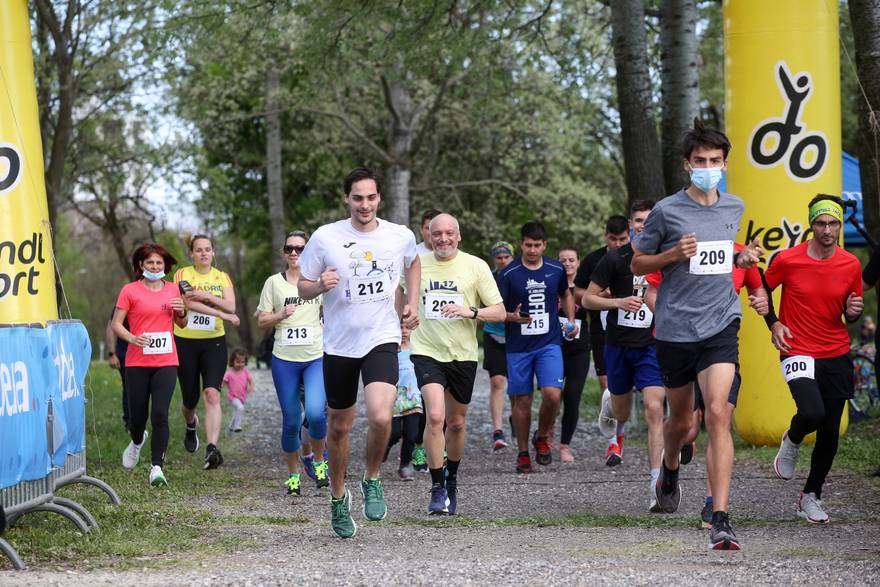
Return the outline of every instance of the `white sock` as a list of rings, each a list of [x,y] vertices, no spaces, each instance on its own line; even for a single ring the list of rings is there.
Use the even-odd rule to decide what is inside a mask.
[[[650,472],[651,478],[651,487],[655,486],[659,478],[661,472],[661,468],[652,468]]]
[[[617,432],[616,430],[617,435],[624,435],[625,426],[625,422],[619,422],[617,426]]]
[[[608,438],[608,444],[609,446],[616,445],[614,446],[618,445],[618,442],[616,436],[611,436],[613,437]]]

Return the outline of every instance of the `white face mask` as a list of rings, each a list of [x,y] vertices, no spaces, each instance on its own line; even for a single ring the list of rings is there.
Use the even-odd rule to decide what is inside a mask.
[[[156,272],[151,272],[145,269],[144,269],[142,274],[145,279],[150,281],[154,281],[161,280],[166,275],[164,271]]]

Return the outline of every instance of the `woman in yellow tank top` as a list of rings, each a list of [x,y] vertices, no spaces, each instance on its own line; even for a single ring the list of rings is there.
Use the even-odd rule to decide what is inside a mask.
[[[180,362],[178,373],[183,400],[181,409],[186,423],[184,446],[188,452],[195,452],[199,447],[197,407],[200,396],[205,397],[205,432],[208,443],[206,450],[204,468],[211,469],[221,465],[224,459],[217,446],[222,422],[220,390],[228,359],[223,321],[227,321],[237,327],[240,322],[235,313],[235,297],[232,282],[226,273],[212,266],[214,255],[213,242],[207,235],[194,235],[189,242],[190,255],[195,263],[177,271],[174,279],[184,293],[189,310],[186,328],[175,327],[175,336]]]

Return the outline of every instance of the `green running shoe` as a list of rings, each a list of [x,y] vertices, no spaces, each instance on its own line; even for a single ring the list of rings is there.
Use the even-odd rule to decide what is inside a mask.
[[[301,496],[301,487],[300,474],[290,474],[288,478],[285,482],[285,486],[287,487],[287,494],[290,495]]]
[[[424,446],[416,446],[413,451],[412,458],[411,462],[415,470],[421,472],[428,472],[428,467],[426,457],[426,452]]]
[[[351,494],[346,487],[344,497],[336,499],[331,496],[330,502],[331,516],[331,526],[336,535],[342,538],[351,538],[355,536],[358,528],[350,513]]]
[[[361,485],[361,489],[364,500],[363,513],[366,518],[372,521],[379,521],[385,518],[387,514],[387,509],[384,498],[384,493],[380,479],[370,479],[370,480],[363,478]]]
[[[315,478],[318,489],[329,486],[329,466],[326,460],[315,464],[314,465]]]

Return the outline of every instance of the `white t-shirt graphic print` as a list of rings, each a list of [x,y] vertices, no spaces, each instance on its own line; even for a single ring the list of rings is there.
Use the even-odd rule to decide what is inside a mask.
[[[395,309],[395,291],[405,268],[410,267],[417,254],[414,234],[407,227],[378,219],[378,228],[364,234],[354,229],[349,218],[321,227],[313,234],[300,258],[301,275],[306,279],[316,281],[325,269],[335,266],[340,280],[336,287],[324,294],[324,350],[327,354],[355,358],[361,358],[378,345],[393,342],[399,344],[401,337],[399,319]]]

